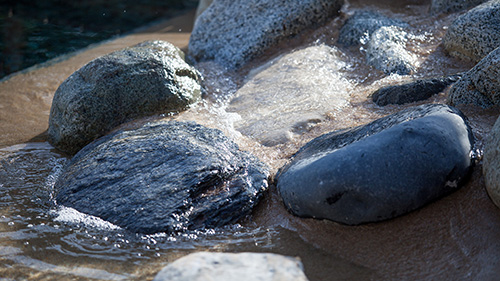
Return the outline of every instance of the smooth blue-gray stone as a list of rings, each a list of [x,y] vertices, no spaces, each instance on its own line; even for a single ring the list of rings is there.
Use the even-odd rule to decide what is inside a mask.
[[[301,148],[290,163],[281,168],[276,178],[277,187],[285,205],[296,216],[326,219],[351,225],[373,222],[389,219],[412,211],[457,189],[471,167],[471,153],[473,145],[473,137],[470,129],[463,116],[457,109],[444,105],[424,105],[405,110],[353,129],[334,132],[318,137]]]
[[[221,131],[207,128],[192,122],[159,121],[147,124],[135,130],[117,132],[99,139],[86,146],[73,157],[55,184],[57,203],[100,218],[131,231],[143,233],[151,233],[164,232],[171,233],[194,229],[211,228],[233,223],[249,214],[259,201],[267,187],[268,171],[266,165],[250,154],[239,150],[236,144],[223,135]]]

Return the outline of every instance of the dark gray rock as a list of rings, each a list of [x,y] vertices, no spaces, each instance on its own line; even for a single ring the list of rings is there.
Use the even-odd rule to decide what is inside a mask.
[[[452,56],[471,61],[478,62],[496,48],[500,46],[500,0],[491,0],[476,7],[459,17],[451,24],[443,40],[443,45],[446,51]]]
[[[452,105],[465,104],[471,103],[486,108],[491,106],[500,104],[500,47],[493,51],[484,58],[451,87],[448,96],[448,103]]]
[[[103,56],[92,61],[74,73],[61,84],[54,95],[49,120],[49,142],[61,150],[73,154],[95,139],[103,135],[118,125],[131,119],[154,114],[176,112],[186,109],[191,104],[200,99],[201,95],[200,77],[198,72],[184,61],[184,55],[181,50],[166,41],[150,41]]]
[[[404,104],[424,100],[430,98],[430,97],[443,91],[448,86],[456,82],[461,78],[462,74],[461,73],[443,77],[426,79],[422,79],[399,85],[394,85],[381,88],[374,92],[371,99],[379,106],[384,106],[390,104]]]
[[[408,23],[394,19],[389,18],[384,15],[372,11],[366,10],[361,10],[355,12],[344,24],[341,29],[339,34],[338,43],[347,46],[352,46],[361,44],[362,39],[365,38],[368,40],[373,32],[384,26],[389,26],[408,27]]]
[[[165,232],[170,233],[193,229],[217,227],[234,222],[249,214],[267,188],[268,171],[266,166],[248,153],[238,150],[237,145],[224,136],[221,131],[204,127],[191,122],[158,121],[130,131],[120,131],[101,138],[88,145],[75,155],[55,184],[57,203],[100,218],[131,231],[145,233]]]
[[[500,208],[500,144],[500,118],[498,118],[493,127],[485,143],[483,163],[483,168],[482,170],[484,177],[486,189],[490,198],[496,206]]]
[[[433,14],[446,13],[451,13],[469,9],[478,5],[484,2],[486,2],[486,0],[432,0],[430,8],[430,12]]]
[[[271,46],[285,38],[299,33],[306,28],[324,23],[338,14],[343,2],[342,0],[311,0],[297,1],[275,0],[215,0],[197,19],[190,37],[188,54],[197,61],[213,60],[229,68],[237,68],[261,54]]]
[[[463,116],[457,109],[444,105],[424,105],[405,110],[377,120],[367,125],[326,134],[313,140],[300,149],[291,162],[283,167],[276,177],[277,187],[286,207],[294,214],[303,217],[311,217],[331,220],[351,225],[378,221],[392,218],[416,209],[457,189],[461,181],[467,174],[471,165],[470,153],[473,145],[473,135]]]

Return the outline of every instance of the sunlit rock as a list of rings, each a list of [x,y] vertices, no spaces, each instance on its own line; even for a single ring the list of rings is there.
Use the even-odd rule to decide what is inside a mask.
[[[212,228],[235,222],[249,214],[267,188],[268,171],[266,166],[250,154],[239,150],[237,145],[224,136],[221,131],[200,126],[192,122],[157,121],[129,131],[119,131],[101,138],[88,145],[75,155],[55,184],[57,203],[100,218],[128,230],[141,233],[176,232],[192,229]]]
[[[498,206],[500,209],[500,118],[499,118],[492,129],[490,135],[487,140],[484,151],[483,166],[483,174],[485,178],[486,189],[490,197],[497,207]]]
[[[420,79],[412,82],[396,85],[387,86],[379,89],[372,94],[372,99],[377,105],[382,106],[390,104],[404,104],[424,100],[429,98],[432,96],[441,92],[451,84],[455,83],[461,78],[462,74],[455,74],[449,76],[425,79]]]
[[[477,62],[487,55],[496,48],[500,46],[500,0],[491,0],[476,7],[459,17],[450,25],[446,34],[443,40],[443,45],[446,51],[452,56]]]
[[[465,10],[476,6],[482,3],[488,1],[486,0],[432,0],[430,8],[430,12],[434,14],[445,13],[450,13]]]
[[[214,60],[219,63],[230,68],[237,68],[260,55],[265,50],[283,39],[297,34],[309,27],[319,25],[339,14],[339,10],[343,4],[343,0],[312,0],[296,1],[274,0],[215,0],[197,19],[190,37],[188,54],[198,61]]]
[[[462,78],[451,87],[448,97],[448,101],[451,105],[466,104],[475,104],[485,108],[500,104],[500,46],[489,54],[470,70],[464,74]]]
[[[295,51],[279,58],[262,67],[245,85],[236,92],[235,97],[228,106],[227,111],[238,113],[242,118],[233,125],[243,134],[249,136],[265,145],[270,146],[290,141],[296,134],[300,134],[324,119],[325,113],[342,109],[348,102],[353,84],[345,78],[343,72],[347,65],[343,59],[343,55],[338,49],[322,45],[318,45]]]
[[[49,120],[49,140],[52,145],[66,152],[73,154],[95,139],[103,135],[121,123],[139,117],[160,113],[179,112],[200,99],[201,95],[200,77],[198,72],[184,61],[184,55],[181,50],[166,41],[150,41],[103,56],[92,61],[74,73],[61,84],[54,95]]]
[[[351,225],[386,220],[410,212],[459,188],[462,181],[469,171],[472,162],[470,154],[473,146],[473,137],[470,129],[463,116],[457,109],[444,105],[425,105],[407,109],[360,127],[328,133],[313,140],[300,149],[290,163],[281,168],[276,177],[277,187],[286,207],[297,216],[331,220]]]
[[[304,281],[308,280],[303,271],[303,266],[299,259],[268,253],[219,253],[199,252],[188,255],[173,262],[162,269],[153,280],[156,281],[168,281],[172,280],[181,281],[203,281],[207,280],[230,281],[236,280],[243,281],[251,281],[255,280],[264,281]]]

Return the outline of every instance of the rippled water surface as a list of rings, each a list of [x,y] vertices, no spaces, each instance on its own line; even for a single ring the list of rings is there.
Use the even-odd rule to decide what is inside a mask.
[[[101,220],[58,205],[54,200],[54,184],[68,158],[45,142],[41,141],[0,146],[0,276],[9,280],[86,280],[91,279],[114,280],[149,280],[167,263],[195,251],[254,252],[271,252],[300,257],[310,280],[362,280],[441,279],[452,280],[463,279],[492,280],[500,274],[500,212],[487,197],[481,173],[481,162],[476,166],[467,184],[458,191],[417,211],[389,221],[359,226],[344,226],[332,222],[296,218],[285,210],[273,186],[252,216],[236,225],[171,236],[160,233],[153,235],[134,234]],[[428,5],[415,1],[350,1],[343,9],[343,15],[315,31],[293,38],[263,55],[262,59],[234,74],[210,62],[196,65],[205,76],[207,91],[204,101],[186,112],[169,118],[181,120],[194,120],[204,125],[220,129],[237,142],[241,149],[253,152],[276,172],[298,148],[314,137],[333,130],[363,124],[410,106],[425,103],[443,103],[446,99],[446,92],[425,101],[401,106],[378,107],[371,102],[370,94],[380,87],[422,77],[440,76],[465,71],[472,66],[448,57],[438,44],[455,15],[428,16]],[[271,94],[275,107],[260,107],[259,119],[252,117],[252,107],[259,107],[259,99],[232,100],[242,95],[239,89],[252,86],[254,76],[270,84],[276,77],[264,71],[268,67],[278,68],[282,77],[298,75],[293,68],[276,64],[287,54],[310,46],[327,46],[335,49],[339,61],[334,63],[342,84],[317,83],[317,92],[311,93],[320,99],[325,91],[326,102],[333,89],[344,97],[349,97],[348,102],[338,107],[319,106],[312,100],[305,99],[300,112],[294,109],[294,100]],[[410,25],[407,47],[417,58],[419,67],[413,76],[384,75],[365,64],[363,47],[345,48],[336,44],[339,29],[344,19],[361,7],[372,9],[389,16],[407,21]],[[481,150],[485,139],[498,114],[499,109],[481,110],[471,107],[461,107],[470,121],[477,139],[477,148]],[[292,124],[296,117],[306,120],[282,141],[267,142],[269,127]],[[12,126],[25,127],[24,120],[8,119]],[[38,101],[34,99],[29,102],[39,103],[40,110],[48,110],[45,99]],[[328,66],[332,61],[317,61],[328,57],[315,58],[317,64]],[[13,110],[23,104],[21,100],[15,100]],[[133,126],[152,118],[126,125]],[[11,107],[1,107],[8,114]]]

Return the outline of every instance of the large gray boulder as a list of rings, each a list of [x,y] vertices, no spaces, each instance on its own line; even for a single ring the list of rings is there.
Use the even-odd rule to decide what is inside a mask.
[[[57,203],[100,218],[131,231],[143,233],[153,233],[162,232],[173,233],[187,230],[218,227],[226,224],[233,223],[249,214],[267,188],[268,171],[266,166],[256,158],[245,152],[240,151],[237,145],[224,136],[221,131],[204,127],[191,122],[157,121],[129,131],[119,131],[101,138],[86,146],[73,157],[55,184]]]
[[[338,111],[347,106],[353,86],[352,82],[344,75],[343,70],[347,64],[342,59],[343,53],[336,48],[323,45],[317,45],[294,51],[271,62],[264,66],[250,78],[248,82],[238,90],[228,106],[226,111],[238,113],[242,117],[234,123],[235,128],[243,134],[250,137],[267,146],[272,146],[288,142],[294,138],[297,134],[301,134],[325,118],[325,113]]]
[[[486,141],[484,150],[483,165],[483,174],[485,178],[486,189],[490,197],[496,206],[500,207],[500,117],[495,123],[491,131],[490,135]]]
[[[463,178],[467,175],[472,162],[470,154],[473,144],[473,138],[470,128],[458,110],[445,105],[425,105],[417,107],[410,108],[375,121],[369,124],[352,129],[333,132],[319,137],[310,142],[300,149],[291,162],[283,167],[276,176],[277,187],[286,207],[297,216],[331,220],[350,225],[379,221],[392,218],[407,213],[458,189]]]
[[[500,104],[500,47],[493,51],[484,58],[451,87],[448,96],[448,103],[452,105],[465,104],[474,104],[486,108],[491,106]]]
[[[308,280],[303,271],[302,263],[298,259],[269,253],[220,253],[198,252],[189,255],[179,259],[164,267],[156,276],[152,281],[205,281],[209,280],[226,281],[231,281],[235,280],[244,281],[306,281]]]
[[[430,12],[433,14],[446,13],[451,13],[469,9],[487,1],[488,0],[432,0],[430,8]]]
[[[478,62],[496,48],[500,46],[500,0],[492,0],[475,7],[456,19],[450,26],[443,40],[443,45],[446,51],[452,56],[471,61]]]
[[[182,51],[168,42],[160,41],[149,41],[98,58],[88,63],[65,80],[59,87],[54,96],[50,113],[48,134],[50,143],[61,150],[73,154],[95,139],[103,135],[123,122],[139,117],[162,113],[178,112],[184,109],[201,98],[200,74],[184,61],[184,55]]]
[[[238,68],[259,55],[265,50],[285,38],[299,33],[308,27],[320,25],[339,14],[339,10],[343,4],[343,0],[311,0],[297,1],[275,0],[215,0],[197,19],[190,37],[188,54],[197,61],[213,60],[229,68]]]

